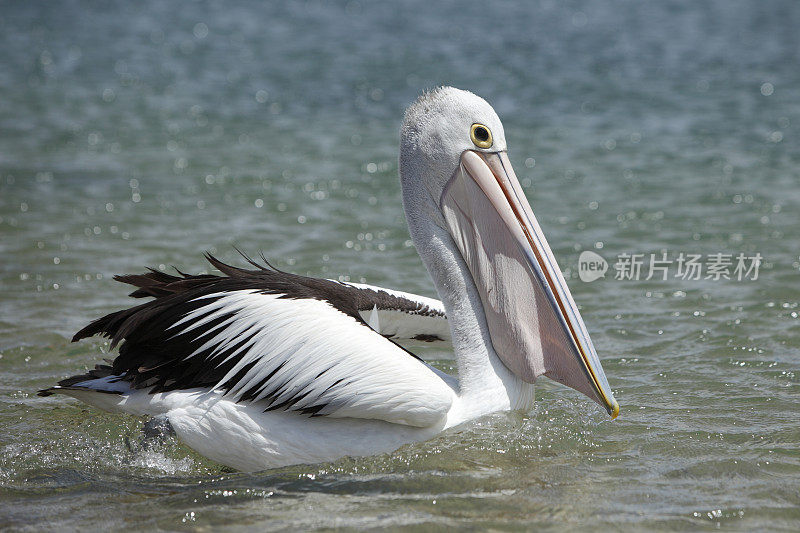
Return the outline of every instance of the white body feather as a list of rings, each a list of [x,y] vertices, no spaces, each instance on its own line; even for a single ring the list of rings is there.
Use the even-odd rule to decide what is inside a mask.
[[[241,471],[255,471],[295,464],[333,461],[345,456],[364,456],[390,452],[408,442],[425,440],[441,432],[447,424],[444,420],[437,424],[422,428],[376,420],[352,418],[311,417],[293,412],[279,411],[264,412],[256,405],[245,403],[238,404],[218,391],[199,390],[149,394],[142,390],[129,390],[123,394],[105,394],[92,391],[88,388],[101,389],[109,385],[106,378],[85,383],[87,390],[64,390],[63,392],[93,406],[112,412],[123,412],[140,416],[166,416],[181,441],[206,457]]]
[[[391,451],[408,442],[424,440],[477,415],[511,407],[505,389],[484,390],[480,400],[466,407],[458,394],[458,380],[414,358],[389,341],[323,301],[290,299],[254,291],[238,291],[234,293],[206,295],[209,302],[173,325],[176,334],[203,331],[202,326],[226,313],[233,317],[199,335],[205,342],[203,348],[228,346],[249,332],[256,332],[251,341],[242,345],[239,363],[220,381],[221,385],[250,361],[258,363],[229,391],[200,389],[149,394],[146,389],[134,390],[114,376],[84,381],[62,392],[107,411],[167,417],[180,439],[206,457],[240,470],[253,471],[299,463],[330,461],[345,456],[362,456]],[[318,402],[330,405],[317,418],[296,412],[277,410],[268,412],[259,400],[237,403],[242,393],[283,364],[270,383],[284,383],[285,396],[306,393],[298,408]],[[333,389],[331,384],[343,378],[347,382]]]
[[[216,346],[212,355],[223,348],[235,345],[240,338],[250,338],[218,364],[238,356],[238,361],[218,383],[219,388],[250,364],[255,363],[226,394],[232,399],[239,400],[244,392],[269,378],[252,401],[256,404],[271,395],[277,404],[301,396],[293,405],[296,410],[324,404],[319,413],[333,417],[375,418],[395,423],[424,427],[436,424],[444,418],[455,395],[449,376],[408,355],[405,351],[322,300],[283,298],[279,295],[260,293],[256,290],[241,290],[236,292],[209,294],[198,299],[207,299],[212,302],[192,312],[171,327],[176,333],[189,334],[221,316],[232,315],[227,320],[200,335],[207,342],[188,357],[195,357]]]
[[[479,397],[459,397],[458,380],[408,355],[402,349],[321,300],[297,300],[251,291],[239,291],[214,299],[208,294],[209,304],[198,309],[170,328],[188,334],[222,314],[234,312],[234,317],[204,334],[207,346],[227,346],[248,331],[258,331],[252,341],[241,348],[245,352],[238,364],[219,383],[225,382],[237,370],[254,359],[259,362],[239,381],[240,385],[227,391],[200,389],[149,394],[146,389],[134,390],[114,376],[84,381],[59,391],[107,411],[167,417],[180,439],[203,455],[244,472],[301,463],[331,461],[346,456],[362,456],[393,451],[405,443],[425,440],[446,429],[480,415],[515,406],[503,385],[483,389]],[[287,362],[275,376],[275,383],[285,382],[286,394],[307,393],[304,399],[309,406],[315,399],[336,407],[324,416],[311,417],[297,412],[277,410],[264,412],[265,405],[258,401],[237,403],[242,391],[255,384],[282,362]],[[347,379],[345,386],[332,390],[329,386],[338,379]],[[316,376],[328,367],[324,380]]]

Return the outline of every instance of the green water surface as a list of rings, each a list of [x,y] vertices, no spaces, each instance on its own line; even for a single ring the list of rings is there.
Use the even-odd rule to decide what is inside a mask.
[[[400,5],[365,2],[147,2],[0,2],[0,527],[15,530],[197,529],[430,528],[588,530],[799,529],[800,525],[800,285],[800,145],[800,9],[794,2],[498,2],[443,5],[417,1]],[[145,266],[205,272],[204,250],[241,265],[233,247],[264,253],[281,269],[435,295],[405,228],[397,177],[397,134],[403,110],[423,89],[448,83],[486,96],[504,120],[511,161],[571,287],[622,410],[616,421],[574,391],[542,379],[532,412],[495,414],[388,455],[244,475],[210,463],[175,441],[145,446],[137,419],[103,413],[63,397],[38,398],[35,392],[108,356],[102,338],[70,344],[70,336],[90,320],[129,304],[126,287],[111,280],[113,274],[141,272]],[[758,279],[681,279],[673,263],[667,279],[616,280],[614,266],[620,254],[664,254],[762,254]],[[590,249],[611,263],[605,277],[587,284],[578,278],[578,255]],[[446,353],[429,349],[419,352],[445,371],[455,371]]]

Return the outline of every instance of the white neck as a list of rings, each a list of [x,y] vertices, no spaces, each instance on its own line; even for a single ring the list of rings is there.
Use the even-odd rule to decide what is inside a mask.
[[[468,268],[448,231],[438,226],[429,218],[419,213],[420,201],[409,201],[404,201],[406,209],[411,208],[414,212],[407,211],[407,218],[412,238],[445,306],[452,334],[456,362],[458,367],[459,383],[460,412],[452,413],[455,420],[449,421],[448,425],[498,410],[525,409],[533,405],[533,385],[524,382],[511,373],[498,357],[491,343],[488,326],[477,290]]]

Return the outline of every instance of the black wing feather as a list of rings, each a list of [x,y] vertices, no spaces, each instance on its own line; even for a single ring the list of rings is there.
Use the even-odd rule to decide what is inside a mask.
[[[151,297],[155,299],[134,307],[109,314],[90,323],[73,337],[73,341],[100,334],[111,339],[111,349],[119,345],[119,354],[110,365],[98,366],[94,372],[61,380],[59,386],[67,386],[95,377],[118,375],[136,389],[147,388],[151,394],[175,390],[217,386],[241,358],[230,356],[257,333],[243,333],[240,339],[223,347],[213,347],[195,357],[186,357],[202,348],[206,339],[196,334],[177,333],[169,329],[188,314],[215,301],[214,293],[227,294],[244,290],[256,290],[264,294],[275,294],[282,298],[309,298],[327,301],[330,305],[367,327],[358,311],[371,309],[377,305],[383,309],[403,309],[420,314],[428,312],[425,307],[415,302],[383,292],[366,290],[333,281],[292,274],[278,270],[265,261],[266,267],[241,254],[256,269],[250,270],[228,265],[207,253],[206,260],[224,275],[190,275],[175,269],[177,276],[152,269],[143,274],[115,276],[115,280],[137,287],[130,295],[135,298]],[[278,386],[267,401],[268,409],[287,409],[302,399],[302,394],[276,404],[270,401],[284,392],[284,386]],[[239,401],[254,399],[278,369],[259,384],[243,392]],[[251,368],[247,365],[220,386],[225,390],[231,390]],[[234,315],[224,314],[205,324],[202,328],[207,332]],[[313,416],[325,405],[315,405],[302,410]],[[214,350],[214,360],[223,362],[218,365],[208,365],[207,356]],[[399,346],[415,359],[419,357]]]

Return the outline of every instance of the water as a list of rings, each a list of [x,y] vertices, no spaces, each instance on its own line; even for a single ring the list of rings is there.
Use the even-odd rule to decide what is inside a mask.
[[[294,2],[276,5],[148,2],[129,3],[0,3],[0,524],[14,529],[197,528],[260,529],[393,526],[499,528],[797,529],[800,525],[800,375],[798,187],[800,104],[800,8],[792,2],[526,3],[495,2],[456,7],[419,1],[401,8],[360,3]],[[389,455],[247,475],[229,472],[173,441],[152,448],[142,445],[138,419],[103,414],[63,398],[37,398],[34,391],[96,362],[108,345],[99,339],[72,345],[68,338],[89,320],[127,304],[125,287],[110,280],[112,274],[175,266],[192,272],[204,271],[203,250],[240,264],[232,246],[266,254],[280,267],[298,272],[367,282],[433,295],[404,225],[396,176],[397,133],[403,110],[422,89],[448,83],[488,97],[504,120],[514,166],[573,290],[623,412],[615,422],[576,393],[542,379],[533,412],[497,414]],[[687,280],[671,277],[616,281],[613,265],[621,253],[763,254],[758,280]],[[578,279],[578,255],[593,249],[611,264],[605,278],[587,284]],[[427,350],[421,354],[452,372],[444,353]]]

